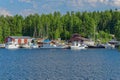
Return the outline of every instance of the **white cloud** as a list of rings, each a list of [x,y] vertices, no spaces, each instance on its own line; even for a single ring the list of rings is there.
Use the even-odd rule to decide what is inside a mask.
[[[33,5],[33,9],[34,7],[36,9],[38,5],[37,6],[37,1],[33,0],[17,0],[20,2],[28,3]]]
[[[0,8],[0,15],[8,16],[12,16],[13,15],[9,12],[11,11],[6,10],[8,9]]]
[[[31,3],[33,1],[31,0],[18,0],[21,2]]]
[[[40,12],[43,13],[43,12],[46,13],[54,12],[54,8],[51,8],[53,7],[47,4],[45,4],[41,6],[41,8]]]
[[[12,0],[10,0],[10,3],[14,3],[14,1]]]
[[[18,0],[18,1],[23,3],[23,5],[30,4],[30,7],[26,7],[26,8],[30,8],[32,4],[32,8],[30,9],[26,9],[22,10],[20,14],[24,15],[25,16],[30,15],[28,14],[33,14],[37,12],[41,14],[42,13],[51,13],[55,11],[62,11],[60,12],[65,11],[63,12],[70,11],[87,11],[102,10],[109,9],[109,7],[112,8],[117,7],[115,8],[119,8],[120,6],[120,0],[43,0],[45,1],[39,0]]]
[[[107,3],[105,2],[109,0],[70,0],[72,1],[67,1],[69,2],[68,5],[79,7],[82,6],[94,5],[92,4],[97,5],[97,3]],[[70,3],[70,4],[69,5],[69,3]]]
[[[68,2],[67,0],[67,5],[74,7],[84,6],[83,5],[83,1],[81,0],[69,0]]]
[[[108,0],[99,0],[99,2],[104,3],[108,2]]]
[[[97,6],[97,3],[101,3],[105,5],[116,6],[116,7],[120,7],[120,0],[89,0],[88,3],[89,1],[92,5],[92,3],[96,3]]]
[[[63,11],[65,6],[63,5],[67,4],[65,2],[67,1],[63,0],[57,1],[53,0],[49,1],[46,0],[45,2],[40,2],[44,4],[40,5],[39,4],[39,9],[37,9],[41,12],[40,13],[46,12],[44,13],[53,13],[55,11],[61,11],[61,8]]]
[[[88,2],[88,4],[94,7],[96,7],[96,3],[97,5],[98,0],[90,0],[85,2]]]
[[[34,14],[36,12],[31,9],[25,9],[19,13],[24,16],[26,16],[31,15],[29,14]]]
[[[120,7],[120,0],[113,0],[109,3],[113,6],[117,6]]]
[[[99,3],[100,4],[104,4],[102,5],[108,4],[109,1],[107,0],[90,0],[88,1],[86,0],[86,2],[90,3],[88,4],[94,7],[97,7]],[[100,8],[100,5],[99,6]]]
[[[91,6],[94,7],[102,7],[99,5],[106,6],[111,6],[120,7],[120,0],[70,0],[68,1],[67,1],[66,5],[71,7],[72,8],[80,8],[78,9],[82,8],[80,9],[85,8],[90,8]]]
[[[33,8],[37,9],[38,6],[36,2],[34,2],[32,3],[33,7]]]

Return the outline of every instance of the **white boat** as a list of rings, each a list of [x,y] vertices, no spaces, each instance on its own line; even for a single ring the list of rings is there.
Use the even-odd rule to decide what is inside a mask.
[[[118,46],[118,41],[117,41],[113,39],[114,40],[109,41],[106,45],[105,43],[105,48],[112,49],[114,49],[117,44]]]
[[[10,43],[6,43],[5,46],[6,49],[18,49],[19,47],[19,45],[12,42],[8,42]]]
[[[31,48],[30,45],[26,44],[22,45],[22,48]]]
[[[86,48],[83,46],[71,46],[72,51],[73,50],[77,50],[84,49]]]
[[[73,50],[79,50],[84,49],[88,46],[84,44],[79,43],[81,42],[74,41],[76,42],[72,42],[74,43],[69,47]]]
[[[40,48],[64,48],[62,45],[50,44],[51,43],[47,43],[43,44]]]
[[[38,48],[40,47],[36,44],[31,44],[31,48]]]
[[[5,44],[0,44],[0,48],[5,48]]]
[[[106,45],[105,43],[105,48],[110,49],[114,49],[116,47],[114,46],[116,45],[107,43]]]

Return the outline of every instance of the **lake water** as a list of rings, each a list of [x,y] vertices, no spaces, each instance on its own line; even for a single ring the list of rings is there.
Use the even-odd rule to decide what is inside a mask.
[[[78,51],[67,49],[22,49],[14,50],[0,49],[0,80],[120,80],[120,52],[116,49],[95,49],[77,50]]]

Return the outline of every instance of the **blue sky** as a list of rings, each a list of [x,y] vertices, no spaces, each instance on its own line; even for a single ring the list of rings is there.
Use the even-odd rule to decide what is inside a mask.
[[[12,15],[10,16],[18,14],[25,16],[27,16],[27,15],[36,13],[40,14],[45,13],[45,14],[49,13],[53,13],[55,11],[59,11],[64,14],[65,13],[68,11],[82,11],[80,12],[85,11],[100,11],[112,9],[120,9],[120,0],[0,0],[0,15]]]

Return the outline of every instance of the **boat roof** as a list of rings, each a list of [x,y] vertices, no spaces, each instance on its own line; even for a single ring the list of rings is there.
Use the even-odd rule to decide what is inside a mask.
[[[45,39],[43,42],[47,43],[52,42],[48,39]]]

